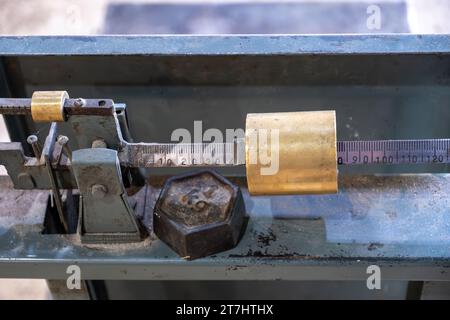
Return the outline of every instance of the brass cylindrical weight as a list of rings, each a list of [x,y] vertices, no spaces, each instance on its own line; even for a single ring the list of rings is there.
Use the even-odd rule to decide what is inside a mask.
[[[32,96],[31,101],[31,113],[33,121],[40,122],[61,122],[65,121],[64,112],[64,105],[65,99],[68,99],[70,97],[66,91],[35,91]]]
[[[336,128],[335,111],[312,111],[310,112],[296,112],[274,113],[248,114],[246,121],[246,161],[247,181],[249,192],[253,195],[300,194],[337,193],[337,173]]]

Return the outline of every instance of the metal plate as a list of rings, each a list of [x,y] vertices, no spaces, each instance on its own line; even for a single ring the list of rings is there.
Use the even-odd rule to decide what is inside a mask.
[[[186,261],[180,258],[163,243],[152,237],[138,244],[126,244],[103,246],[82,246],[76,235],[40,235],[40,220],[28,219],[8,225],[4,222],[12,215],[4,209],[0,214],[0,273],[2,277],[26,277],[60,279],[66,279],[66,268],[72,264],[79,264],[84,279],[181,279],[185,280],[240,279],[342,280],[347,279],[367,279],[366,269],[368,265],[375,264],[381,266],[384,279],[409,280],[450,280],[450,205],[448,197],[443,196],[450,181],[450,175],[421,175],[423,176],[386,177],[363,176],[340,179],[341,191],[335,195],[268,197],[251,197],[244,191],[244,196],[250,219],[245,236],[236,248],[213,256],[192,261]],[[26,196],[23,192],[12,189],[6,178],[1,178],[2,205],[15,211],[15,215],[27,217],[29,210],[40,210],[35,206],[16,204],[15,198],[19,195]],[[143,218],[148,228],[152,224],[148,215],[152,210],[162,181],[152,181],[141,193],[137,214]],[[244,183],[240,178],[235,183]]]

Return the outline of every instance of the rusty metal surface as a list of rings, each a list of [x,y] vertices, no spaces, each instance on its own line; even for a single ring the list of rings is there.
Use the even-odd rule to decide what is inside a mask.
[[[30,115],[31,113],[31,99],[17,98],[0,98],[0,114],[11,115]]]
[[[101,115],[105,116],[112,115],[114,111],[114,102],[110,99],[83,99],[83,104],[79,106],[79,98],[73,98],[71,99],[66,99],[63,106],[65,114],[70,115]],[[0,114],[11,115],[31,115],[31,99],[25,98],[0,98]]]
[[[433,280],[450,280],[450,253],[449,249],[450,223],[448,189],[450,174],[437,175],[393,176],[370,176],[340,177],[341,192],[334,195],[264,197],[252,197],[244,190],[244,198],[250,218],[246,233],[236,248],[216,255],[192,261],[185,261],[152,235],[141,243],[104,246],[82,246],[75,235],[41,235],[39,215],[32,219],[22,213],[23,220],[7,224],[15,213],[0,210],[0,277],[65,278],[67,265],[79,264],[85,279],[293,279],[301,280],[310,279],[367,279],[366,269],[368,265],[377,264],[381,267],[384,279]],[[43,192],[31,193],[14,190],[2,178],[1,191],[1,207],[25,210],[13,200],[17,196],[32,199]],[[137,194],[139,210],[151,209],[159,190],[157,178],[153,180]],[[241,183],[242,179],[231,179]],[[147,227],[152,222],[147,220]]]

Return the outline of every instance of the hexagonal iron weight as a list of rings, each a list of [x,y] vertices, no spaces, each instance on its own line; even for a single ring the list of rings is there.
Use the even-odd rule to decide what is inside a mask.
[[[206,170],[172,177],[167,180],[156,203],[153,218],[153,226],[155,234],[181,256],[186,259],[195,259],[230,249],[236,246],[245,228],[245,207],[241,190],[226,179],[213,171]]]

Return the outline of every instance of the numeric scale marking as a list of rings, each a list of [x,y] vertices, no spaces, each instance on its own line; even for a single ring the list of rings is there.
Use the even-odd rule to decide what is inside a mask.
[[[352,165],[385,164],[429,164],[450,163],[450,139],[425,139],[421,140],[387,140],[365,141],[339,141],[337,144],[337,159],[338,165]]]
[[[236,166],[245,164],[245,148],[244,139],[230,143],[127,143],[119,154],[122,163],[126,161],[128,166],[137,167],[180,167],[213,166]],[[129,155],[124,159],[122,154]]]

